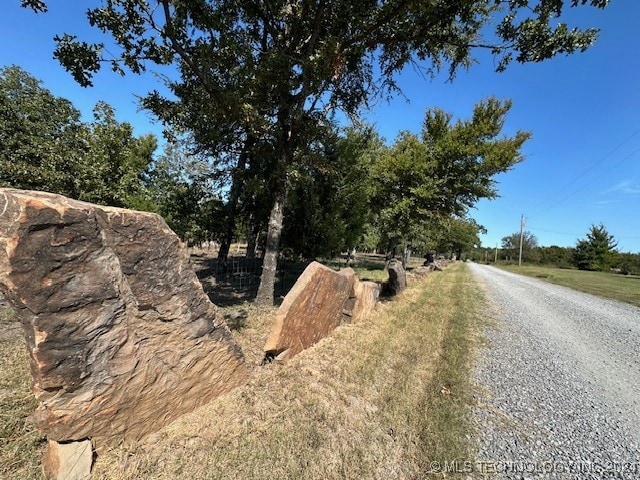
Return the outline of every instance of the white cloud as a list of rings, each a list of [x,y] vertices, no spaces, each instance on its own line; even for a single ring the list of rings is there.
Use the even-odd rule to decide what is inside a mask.
[[[601,192],[600,191],[600,195],[615,194],[630,195],[636,195],[640,194],[640,185],[631,180],[626,180],[615,185]]]

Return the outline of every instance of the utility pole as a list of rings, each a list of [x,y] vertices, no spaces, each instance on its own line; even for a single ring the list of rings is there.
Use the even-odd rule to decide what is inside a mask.
[[[524,224],[525,226],[524,214],[521,215],[520,231],[520,235],[519,256],[519,266],[523,265],[522,264],[522,258],[523,244]]]
[[[496,242],[495,255],[494,264],[497,264],[498,250],[498,246]]]

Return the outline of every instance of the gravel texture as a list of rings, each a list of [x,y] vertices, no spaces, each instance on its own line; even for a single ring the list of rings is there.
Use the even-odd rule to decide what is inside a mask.
[[[605,478],[640,479],[640,308],[592,296],[483,265],[471,264],[474,275],[485,284],[492,321],[486,332],[486,346],[482,348],[474,372],[477,403],[473,411],[478,432],[477,461],[465,468],[472,478],[547,479],[596,479]]]

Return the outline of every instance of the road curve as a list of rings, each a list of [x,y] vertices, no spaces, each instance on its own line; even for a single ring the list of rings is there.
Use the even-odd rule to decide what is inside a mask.
[[[481,350],[473,372],[477,402],[473,413],[478,432],[477,459],[473,470],[482,478],[576,478],[619,478],[640,479],[640,308],[600,298],[479,264],[469,264],[475,275],[485,286],[491,320],[486,332],[486,344]]]

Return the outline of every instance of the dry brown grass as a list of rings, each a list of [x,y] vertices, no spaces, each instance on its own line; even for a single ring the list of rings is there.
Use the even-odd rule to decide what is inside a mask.
[[[144,445],[118,447],[100,456],[94,469],[94,478],[113,480],[136,479],[252,479],[256,478],[301,479],[426,479],[429,461],[468,458],[468,370],[479,315],[481,294],[464,264],[458,264],[413,285],[394,301],[381,304],[366,323],[342,326],[335,333],[286,363],[259,366],[263,353],[262,348],[276,310],[259,310],[247,304],[223,311],[246,310],[249,315],[233,333],[242,346],[253,374],[248,384],[187,415],[148,438]],[[36,406],[30,393],[27,357],[22,337],[13,335],[0,343],[0,479],[41,479],[39,464],[42,439],[24,420]]]
[[[0,322],[0,478],[10,480],[41,479],[40,458],[44,441],[27,418],[35,409],[36,403],[31,391],[27,352],[21,326],[4,310]]]
[[[341,327],[331,336],[284,364],[256,367],[250,383],[185,416],[152,436],[146,444],[115,449],[100,457],[94,470],[96,478],[115,480],[132,479],[218,478],[247,479],[257,478],[300,479],[365,478],[404,479],[425,477],[429,460],[450,460],[467,456],[468,366],[480,295],[464,265],[459,264],[414,285],[395,301],[383,304],[369,322]],[[261,355],[259,349],[270,324],[270,315],[252,313],[244,329],[238,332],[249,361],[256,364]]]

